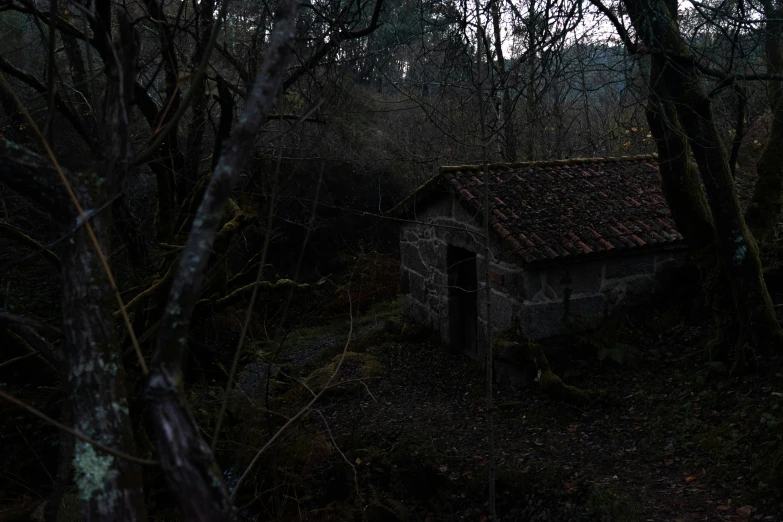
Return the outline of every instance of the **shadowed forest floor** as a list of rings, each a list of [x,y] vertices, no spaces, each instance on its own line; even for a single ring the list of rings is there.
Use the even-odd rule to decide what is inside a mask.
[[[498,512],[502,520],[616,520],[621,521],[782,520],[778,494],[774,494],[780,442],[776,429],[783,400],[778,359],[763,359],[764,373],[730,379],[719,365],[704,365],[704,344],[710,333],[707,327],[677,322],[677,310],[659,313],[646,310],[643,321],[629,317],[615,327],[638,337],[635,345],[602,345],[600,332],[590,337],[570,339],[576,348],[549,358],[553,367],[569,384],[607,392],[606,399],[582,410],[554,401],[541,393],[534,382],[516,391],[501,387],[495,398]],[[319,407],[344,458],[337,452],[319,462],[312,478],[335,497],[326,508],[306,509],[307,501],[301,503],[302,520],[341,520],[355,517],[359,508],[369,520],[486,520],[486,441],[484,376],[475,363],[462,356],[450,354],[427,339],[389,341],[380,323],[363,327],[352,344],[356,350],[375,357],[385,367],[380,379],[368,379],[364,387],[352,382],[349,391],[332,393]],[[342,340],[334,337],[321,347],[332,355],[342,349]],[[310,425],[326,441],[331,437],[320,421]]]
[[[605,393],[603,399],[581,409],[555,401],[540,391],[531,374],[526,385],[497,387],[496,398],[497,511],[503,521],[630,521],[783,520],[779,490],[783,446],[780,435],[783,358],[762,357],[757,373],[732,378],[721,364],[706,364],[704,346],[711,334],[711,320],[678,307],[662,307],[629,314],[588,335],[571,336],[549,345],[551,368],[569,384]],[[436,343],[431,332],[400,322],[399,300],[378,303],[356,318],[347,357],[333,385],[304,419],[287,432],[265,456],[237,496],[239,520],[369,521],[487,521],[487,454],[484,374],[479,364]],[[323,386],[345,344],[349,321],[333,319],[290,332],[274,366],[267,400],[266,369],[274,346],[258,341],[245,357],[217,451],[229,488],[257,450],[281,424]],[[0,520],[30,520],[46,495],[45,478],[56,468],[56,430],[5,404],[1,424],[4,441],[2,474],[5,491],[0,494]],[[211,432],[221,393],[220,382],[196,376],[187,391],[196,419],[207,437]],[[181,521],[161,479],[153,477],[147,496],[153,520]],[[17,395],[56,415],[56,387],[11,387]],[[72,488],[64,499],[58,520],[79,520],[77,494]]]

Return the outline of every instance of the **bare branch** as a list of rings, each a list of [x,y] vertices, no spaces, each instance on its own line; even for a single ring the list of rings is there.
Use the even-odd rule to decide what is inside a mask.
[[[334,371],[322,388],[301,410],[287,421],[267,442],[256,454],[246,469],[238,480],[231,495],[232,500],[234,498],[241,485],[255,465],[260,457],[289,427],[303,415],[308,412],[313,405],[317,402],[327,389],[329,389],[334,378],[338,375],[352,338],[353,328],[353,322],[352,305],[349,292],[349,316],[350,320],[349,329],[345,345],[343,351]]]
[[[20,243],[32,247],[59,269],[60,265],[60,258],[53,252],[31,237],[26,234],[20,229],[2,221],[0,221],[0,234],[3,235]]]
[[[47,160],[27,149],[0,137],[0,180],[14,190],[28,198],[54,215],[63,216],[68,214],[68,196],[58,178],[57,172]]]
[[[93,446],[98,449],[115,457],[146,466],[159,466],[157,461],[136,457],[105,445],[95,440],[79,431],[62,424],[22,401],[0,390],[0,398],[1,398],[27,411],[37,417],[61,430],[65,431],[76,437],[84,442]]]
[[[59,329],[44,322],[31,318],[3,312],[0,312],[0,324],[17,324],[27,326],[36,329],[41,330],[58,337],[62,336],[62,332]]]

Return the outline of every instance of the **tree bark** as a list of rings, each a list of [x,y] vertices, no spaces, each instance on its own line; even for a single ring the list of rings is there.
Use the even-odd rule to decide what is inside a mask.
[[[651,61],[649,95],[646,116],[658,150],[662,189],[678,229],[683,234],[699,271],[706,301],[713,311],[716,325],[716,334],[708,345],[710,359],[723,360],[735,348],[738,340],[737,316],[728,287],[727,276],[719,260],[712,217],[696,167],[691,159],[691,150],[683,131],[675,105],[670,99],[661,74],[664,66],[662,56],[653,56]]]
[[[130,454],[135,452],[127,399],[119,358],[119,350],[114,336],[111,312],[114,300],[110,286],[97,254],[86,231],[82,227],[62,253],[63,277],[63,323],[66,381],[73,394],[73,417],[76,428],[104,444]],[[73,462],[76,482],[80,497],[85,504],[85,519],[112,521],[145,519],[141,470],[139,465],[98,452],[89,444],[77,440]],[[108,216],[98,215],[91,222],[104,252],[108,252],[106,234]],[[93,198],[82,192],[80,202],[89,209]]]
[[[759,244],[763,246],[774,239],[775,227],[783,207],[783,83],[779,80],[770,80],[767,85],[772,115],[772,122],[767,142],[757,163],[758,176],[751,202],[746,214],[747,223]],[[774,7],[772,0],[767,0],[763,3],[765,11],[766,31],[765,51],[768,74],[783,74],[783,48],[780,43],[783,36],[783,9]]]
[[[107,275],[85,227],[81,227],[66,244],[62,257],[63,291],[63,327],[66,382],[72,393],[73,418],[77,429],[106,445],[134,455],[135,450],[119,347],[114,335],[112,314],[114,297]],[[79,201],[84,209],[95,208],[107,199],[107,190],[121,184],[128,164],[128,114],[135,70],[136,50],[136,36],[129,21],[120,14],[119,38],[113,50],[118,59],[108,63],[103,120],[103,153],[93,172],[73,176],[70,182]],[[138,464],[96,451],[92,446],[82,441],[76,441],[73,460],[75,479],[84,507],[84,519],[100,521],[146,520],[141,469]],[[106,210],[92,217],[91,225],[105,256],[108,252],[108,232],[111,223],[110,212]]]
[[[662,0],[623,0],[638,34],[645,44],[665,59],[661,73],[670,96],[677,107],[681,123],[699,168],[713,220],[718,254],[726,274],[745,339],[754,347],[780,346],[783,335],[777,322],[771,300],[764,282],[757,244],[743,219],[723,144],[713,117],[711,101],[705,92],[695,66],[694,59],[680,33],[676,20]]]
[[[716,258],[716,247],[711,213],[702,188],[697,169],[691,159],[691,149],[684,135],[676,107],[669,97],[661,75],[663,66],[661,57],[652,57],[648,103],[646,110],[646,117],[658,151],[658,160],[662,189],[678,229],[682,234],[700,265],[705,261]]]

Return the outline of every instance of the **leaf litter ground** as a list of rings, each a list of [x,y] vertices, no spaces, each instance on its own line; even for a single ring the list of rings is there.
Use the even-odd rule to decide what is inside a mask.
[[[777,479],[781,449],[778,424],[783,396],[779,358],[762,358],[763,372],[731,378],[718,366],[705,364],[704,344],[711,334],[709,321],[677,322],[670,311],[649,311],[623,319],[622,328],[636,339],[635,345],[594,343],[599,349],[591,355],[584,349],[563,350],[549,359],[553,367],[570,385],[606,391],[606,398],[582,410],[550,399],[532,382],[517,389],[500,386],[495,395],[495,422],[498,510],[502,520],[617,520],[622,521],[783,520]],[[323,470],[342,467],[345,472],[327,474],[329,480],[345,483],[327,509],[312,510],[314,519],[337,520],[363,512],[363,517],[378,520],[487,520],[487,459],[484,376],[477,363],[436,346],[430,341],[393,338],[380,325],[364,327],[351,349],[371,354],[386,368],[381,378],[330,396],[319,406],[339,447],[356,470],[356,478],[342,457],[322,461]],[[621,357],[605,355],[607,351],[630,352]],[[580,344],[573,337],[565,343]]]

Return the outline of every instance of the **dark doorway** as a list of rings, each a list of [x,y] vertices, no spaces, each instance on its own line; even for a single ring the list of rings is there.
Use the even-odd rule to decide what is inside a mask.
[[[449,314],[450,342],[453,349],[472,355],[477,355],[477,275],[476,254],[450,245],[447,251],[449,298]]]

